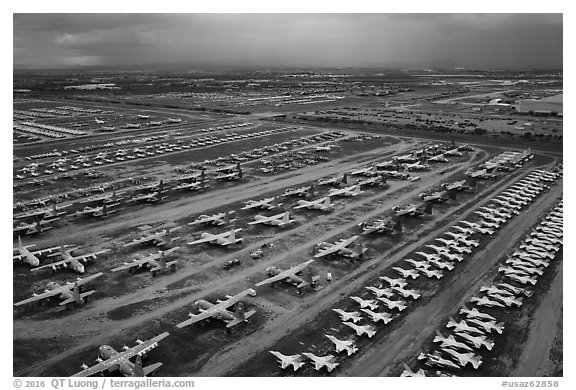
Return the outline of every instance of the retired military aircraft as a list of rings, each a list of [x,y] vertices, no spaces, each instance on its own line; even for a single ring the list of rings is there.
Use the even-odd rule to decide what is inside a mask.
[[[158,272],[169,270],[175,271],[176,269],[177,260],[170,261],[166,261],[166,256],[169,255],[179,249],[181,247],[175,247],[164,251],[159,251],[148,256],[144,256],[137,254],[131,262],[124,262],[124,264],[111,270],[112,272],[116,272],[124,270],[128,270],[131,272],[136,269],[140,269],[145,268],[149,269],[153,276],[156,276]]]
[[[102,345],[98,351],[98,355],[97,364],[91,367],[84,364],[82,366],[83,370],[71,376],[74,377],[85,377],[95,375],[104,371],[111,372],[118,370],[122,374],[127,377],[143,377],[155,371],[162,366],[162,363],[156,363],[146,367],[142,367],[141,355],[142,356],[158,346],[158,343],[170,334],[165,332],[146,341],[137,340],[137,345],[133,347],[129,347],[125,346],[122,351],[117,351],[112,347],[108,345]],[[134,357],[137,357],[134,363],[129,360]]]
[[[225,300],[218,300],[216,304],[214,304],[202,299],[194,302],[194,306],[199,310],[199,314],[188,313],[190,318],[176,325],[179,329],[207,319],[214,318],[226,322],[226,328],[230,328],[243,322],[247,322],[250,317],[256,313],[255,309],[245,313],[241,300],[249,295],[254,296],[256,295],[256,291],[252,289],[247,289],[233,296],[227,295]],[[234,312],[227,310],[227,309],[235,304],[236,308]]]
[[[315,278],[313,278],[309,281],[298,275],[305,268],[315,260],[312,259],[298,265],[285,270],[280,269],[276,267],[268,267],[266,271],[270,277],[256,284],[257,287],[267,284],[273,283],[279,281],[283,281],[297,286],[299,292],[301,288],[302,288],[311,284],[315,283]]]
[[[59,251],[48,256],[61,256],[62,260],[50,263],[31,269],[31,271],[38,271],[48,269],[50,269],[55,272],[60,269],[70,269],[81,274],[85,272],[85,268],[84,265],[89,262],[96,259],[100,255],[109,252],[111,249],[107,249],[76,256],[70,253],[75,249],[65,249],[65,246],[61,246]]]
[[[244,240],[241,238],[236,238],[235,234],[243,229],[240,228],[236,229],[233,228],[229,231],[223,233],[217,234],[213,234],[206,232],[202,233],[200,239],[188,243],[188,245],[195,245],[205,243],[209,243],[223,246],[227,246],[233,244],[240,243]]]
[[[267,217],[268,216],[256,215],[254,221],[248,222],[248,225],[264,224],[266,225],[277,226],[282,227],[294,222],[294,219],[290,219],[288,210],[286,212]]]

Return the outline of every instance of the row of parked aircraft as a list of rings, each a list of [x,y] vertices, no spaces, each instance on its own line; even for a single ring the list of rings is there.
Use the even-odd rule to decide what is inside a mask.
[[[505,327],[504,322],[498,322],[494,316],[480,310],[516,307],[520,307],[524,299],[533,295],[533,291],[527,290],[526,285],[534,285],[538,276],[542,275],[550,260],[554,258],[562,243],[562,205],[560,201],[520,245],[520,249],[506,257],[505,265],[498,267],[500,280],[479,288],[479,293],[469,299],[470,304],[477,306],[471,309],[464,305],[458,313],[466,317],[457,322],[451,316],[446,328],[453,328],[453,334],[446,336],[438,331],[433,341],[440,347],[431,353],[421,353],[417,358],[429,367],[458,369],[470,365],[477,370],[482,363],[481,349],[491,351],[494,346],[494,340],[489,334],[502,334]],[[528,175],[530,183],[537,183],[544,177],[558,177],[545,172],[534,172]],[[407,366],[401,376],[426,376],[423,369],[414,372]],[[475,234],[472,230],[461,233],[468,235]],[[542,228],[549,231],[543,233]]]

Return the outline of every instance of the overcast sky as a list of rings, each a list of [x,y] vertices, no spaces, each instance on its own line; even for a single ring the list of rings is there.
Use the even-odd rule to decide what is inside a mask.
[[[431,63],[450,64],[471,67],[529,67],[537,65],[562,66],[562,14],[14,14],[13,49],[13,63],[15,67],[40,68],[55,68],[82,65],[118,65],[172,63],[188,63],[192,65],[225,67],[239,65],[271,66],[425,66]]]

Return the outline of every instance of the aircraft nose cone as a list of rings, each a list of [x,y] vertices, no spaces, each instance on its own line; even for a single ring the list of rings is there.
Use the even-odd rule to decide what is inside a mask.
[[[34,259],[32,262],[32,264],[34,267],[38,267],[40,265],[40,261],[38,259]]]
[[[83,265],[79,265],[77,269],[80,274],[81,272],[81,274],[85,272],[85,270]]]

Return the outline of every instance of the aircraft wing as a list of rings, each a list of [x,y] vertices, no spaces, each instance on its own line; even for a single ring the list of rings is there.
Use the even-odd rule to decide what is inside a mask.
[[[199,239],[192,242],[189,242],[188,245],[194,245],[202,243],[209,242],[215,240],[219,238],[219,235],[214,235],[210,234],[209,237]]]
[[[84,262],[88,260],[90,259],[88,258],[95,258],[99,255],[106,253],[110,251],[110,249],[105,249],[103,250],[86,254],[82,255],[76,256],[74,258],[79,261]]]
[[[125,263],[122,265],[118,267],[111,270],[111,272],[116,272],[133,268],[134,267],[140,266],[148,262],[150,256],[148,256],[148,257],[140,259],[136,259],[131,262]]]
[[[103,275],[102,271],[98,273],[94,274],[78,280],[74,282],[68,283],[67,286],[69,286],[71,288],[75,285],[73,284],[78,284],[78,286],[80,286],[99,277]]]
[[[196,315],[192,315],[186,320],[176,325],[178,328],[182,328],[212,317],[213,313],[220,311],[215,309],[216,305]]]
[[[313,259],[305,262],[294,267],[284,271],[272,277],[266,279],[256,284],[257,287],[260,286],[278,281],[282,280],[295,274],[299,272],[305,268],[314,261]]]
[[[31,296],[33,297],[18,302],[13,305],[15,306],[19,306],[38,301],[52,297],[60,294],[64,291],[69,290],[73,287],[73,284],[67,284],[45,292],[37,295]]]
[[[64,259],[66,260],[62,260],[55,262],[51,263],[41,266],[33,268],[31,268],[31,271],[36,271],[43,270],[49,268],[57,269],[58,268],[70,262],[70,260],[68,260]]]
[[[138,344],[131,348],[125,350],[118,355],[97,364],[73,375],[73,377],[84,377],[91,376],[106,370],[108,371],[112,371],[118,368],[118,362],[120,358],[129,359],[137,355],[141,356],[145,354],[156,347],[160,341],[167,337],[170,333],[165,332],[149,340],[143,342],[138,340]]]
[[[325,243],[330,245],[332,245],[328,248],[320,251],[313,257],[318,258],[337,252],[343,248],[344,248],[344,246],[340,244],[335,244]]]
[[[136,239],[130,242],[123,245],[125,247],[127,247],[140,244],[143,243],[155,240],[162,236],[163,235],[157,234],[154,234]]]

